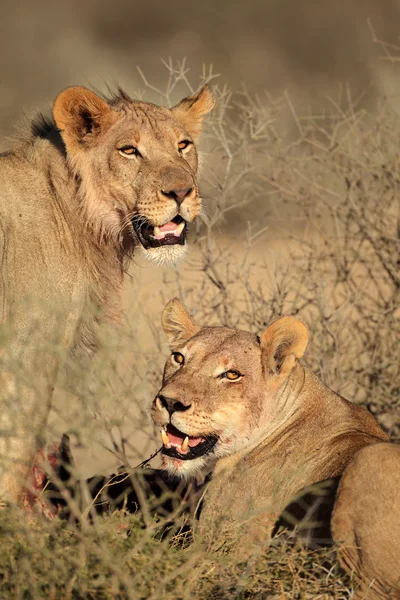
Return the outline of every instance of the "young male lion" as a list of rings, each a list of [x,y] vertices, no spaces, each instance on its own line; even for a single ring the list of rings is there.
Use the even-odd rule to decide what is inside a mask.
[[[163,467],[173,475],[190,478],[199,470],[215,465],[212,478],[204,497],[204,506],[200,516],[198,532],[210,550],[232,544],[236,554],[246,556],[254,549],[265,547],[282,512],[301,488],[341,475],[354,454],[362,447],[388,439],[370,413],[346,400],[329,389],[300,361],[308,345],[308,333],[304,324],[293,317],[282,317],[269,326],[260,337],[253,334],[226,327],[199,327],[178,299],[173,299],[164,309],[162,321],[173,353],[166,363],[162,387],[152,405],[152,419],[161,428]]]
[[[201,202],[197,180],[198,158],[195,144],[200,133],[203,116],[213,108],[213,99],[205,85],[200,91],[184,99],[172,109],[132,100],[121,90],[109,101],[82,87],[72,87],[62,92],[55,100],[52,120],[38,119],[11,150],[0,155],[0,260],[1,264],[0,397],[0,496],[7,501],[19,501],[37,448],[38,438],[48,416],[55,381],[62,362],[79,362],[96,349],[100,323],[113,321],[118,313],[118,293],[128,261],[137,248],[156,262],[174,262],[185,253],[187,226],[200,214]]]

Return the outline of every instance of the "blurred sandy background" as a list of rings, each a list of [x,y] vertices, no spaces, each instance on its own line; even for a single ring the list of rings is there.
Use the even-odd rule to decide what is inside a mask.
[[[138,64],[156,85],[164,80],[165,72],[160,59],[186,57],[193,71],[199,72],[203,64],[213,64],[214,68],[231,87],[238,88],[243,82],[253,92],[268,91],[275,95],[287,89],[297,102],[315,105],[327,95],[337,96],[339,84],[350,83],[354,97],[364,94],[365,103],[377,90],[370,87],[379,79],[384,81],[389,97],[395,95],[388,72],[388,63],[379,60],[383,55],[381,45],[374,43],[369,22],[379,39],[389,44],[398,43],[400,16],[400,2],[396,0],[301,0],[203,0],[199,2],[181,0],[140,2],[136,0],[69,0],[65,2],[45,0],[11,2],[6,0],[1,3],[0,70],[0,131],[6,134],[24,106],[28,111],[49,102],[61,88],[75,84],[90,84],[101,87],[116,80],[130,91],[144,89],[136,70]]]
[[[214,72],[222,74],[218,82],[237,90],[243,85],[254,95],[277,97],[287,92],[296,110],[319,111],[333,102],[346,102],[350,99],[359,106],[375,109],[382,102],[389,102],[395,109],[399,104],[400,88],[394,62],[384,54],[391,47],[395,57],[400,30],[400,0],[241,0],[163,1],[111,0],[69,0],[65,2],[44,0],[11,2],[2,2],[0,13],[0,114],[1,150],[7,147],[6,136],[12,133],[13,123],[23,114],[48,107],[59,91],[70,85],[80,84],[105,90],[107,85],[117,82],[132,94],[145,94],[146,100],[159,101],[158,95],[146,89],[136,67],[140,67],[154,86],[164,87],[167,73],[160,59],[177,61],[185,57],[196,81],[204,65],[213,65]],[[139,260],[124,291],[124,304],[127,310],[127,330],[135,341],[123,364],[122,370],[129,372],[133,361],[135,378],[142,371],[152,371],[151,363],[161,365],[166,352],[164,340],[158,342],[154,324],[158,323],[162,303],[160,292],[167,281],[166,300],[179,290],[178,276],[171,270],[151,268]],[[146,435],[137,432],[136,399],[143,405],[154,394],[154,382],[161,377],[158,371],[148,389],[142,386],[138,395],[135,381],[131,387],[134,403],[127,394],[124,400],[117,394],[111,413],[132,411],[122,428],[136,452],[131,463],[155,449],[156,444],[151,438],[151,428],[147,428]],[[81,475],[115,468],[121,460],[97,445],[75,451]],[[69,426],[71,419],[71,407],[62,395],[52,425],[58,433]],[[253,251],[258,258],[280,254],[280,238],[276,233],[273,245],[268,238]],[[197,280],[193,270],[197,251],[193,246],[189,264],[180,268],[180,276]],[[228,240],[234,224],[220,225],[218,235]],[[146,352],[133,348],[139,338]],[[137,312],[144,311],[148,319],[142,318]]]

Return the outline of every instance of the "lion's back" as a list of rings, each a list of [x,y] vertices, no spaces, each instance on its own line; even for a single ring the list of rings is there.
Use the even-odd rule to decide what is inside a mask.
[[[36,233],[33,228],[39,224],[41,219],[48,220],[54,211],[51,201],[49,174],[45,164],[36,156],[33,147],[30,152],[26,149],[19,152],[12,152],[0,154],[0,215],[3,221],[18,228],[19,235],[24,235],[25,229],[29,227],[32,234]]]
[[[357,579],[361,582],[361,588],[372,586],[365,598],[400,598],[400,564],[399,560],[400,550],[400,446],[388,443],[380,443],[363,448],[356,454],[343,475],[338,491],[332,519],[332,525],[335,541],[342,546],[341,555],[345,566],[356,574]]]
[[[51,180],[47,166],[41,159],[40,152],[35,154],[34,149],[27,148],[21,156],[17,153],[6,153],[0,156],[0,261],[1,267],[0,290],[0,321],[4,323],[16,321],[16,326],[24,320],[24,315],[36,308],[30,304],[34,302],[43,314],[50,308],[69,302],[80,286],[81,259],[73,242],[73,233],[65,217],[64,206],[57,205],[51,192]],[[33,319],[27,317],[27,323]]]

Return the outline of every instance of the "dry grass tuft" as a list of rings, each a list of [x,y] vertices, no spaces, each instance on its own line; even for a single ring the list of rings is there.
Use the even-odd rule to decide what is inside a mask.
[[[1,522],[2,551],[0,557],[0,586],[3,598],[18,600],[66,599],[83,600],[148,599],[157,600],[172,598],[179,600],[194,598],[201,600],[256,599],[330,598],[343,599],[348,597],[348,581],[332,565],[332,552],[295,549],[287,543],[276,543],[267,556],[254,557],[246,564],[238,564],[226,557],[212,558],[182,543],[178,536],[170,541],[158,541],[146,533],[138,516],[120,511],[106,517],[97,519],[95,523],[83,530],[59,521],[37,523],[34,527],[23,524],[19,514],[9,512]]]

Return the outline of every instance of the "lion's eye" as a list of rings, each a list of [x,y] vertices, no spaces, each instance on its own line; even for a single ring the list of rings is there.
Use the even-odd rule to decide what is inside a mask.
[[[240,379],[243,376],[237,371],[233,370],[229,370],[221,375],[221,377],[227,379],[231,381],[235,381]]]
[[[181,152],[189,147],[193,143],[189,140],[182,140],[182,141],[178,143],[178,148],[180,152]]]
[[[126,145],[120,148],[119,149],[119,153],[124,156],[131,157],[142,157],[142,156],[140,152],[135,146],[131,145]]]
[[[177,352],[174,352],[172,355],[172,361],[177,364],[179,365],[183,365],[184,363],[184,357],[181,353]]]

